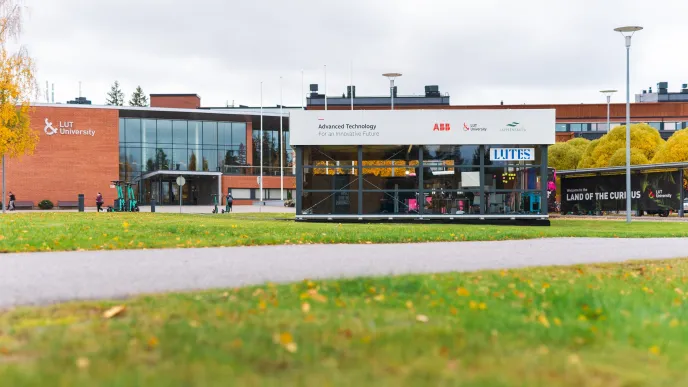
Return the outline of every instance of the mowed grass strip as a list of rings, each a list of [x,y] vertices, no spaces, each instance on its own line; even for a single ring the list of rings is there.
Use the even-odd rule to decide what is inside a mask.
[[[278,214],[194,215],[139,213],[135,214],[103,213],[51,213],[14,214],[0,218],[0,252],[14,252],[123,249],[233,246],[327,243],[394,243],[456,241],[480,241],[564,237],[688,237],[688,224],[679,222],[636,222],[629,225],[621,221],[571,220],[553,220],[550,227],[501,226],[440,224],[361,224],[309,223],[293,222],[293,215]]]
[[[616,264],[324,281],[304,281],[300,283],[178,294],[147,296],[121,301],[74,303],[38,308],[22,308],[0,314],[0,379],[4,385],[127,386],[391,386],[679,386],[688,385],[688,340],[688,260],[672,260]],[[102,314],[116,305],[126,309],[108,319]]]

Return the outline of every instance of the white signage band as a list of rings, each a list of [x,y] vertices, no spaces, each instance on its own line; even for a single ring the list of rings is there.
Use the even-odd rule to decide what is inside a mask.
[[[458,110],[364,110],[294,111],[290,112],[290,145],[549,145],[555,143],[555,109],[526,109]]]

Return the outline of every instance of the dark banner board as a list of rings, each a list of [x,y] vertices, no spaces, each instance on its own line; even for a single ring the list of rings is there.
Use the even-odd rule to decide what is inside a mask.
[[[626,211],[626,175],[622,174],[587,176],[582,177],[568,176],[562,176],[561,183],[561,210],[563,214],[570,213],[595,213],[599,211]],[[671,172],[660,172],[634,173],[631,177],[631,189],[632,209],[644,211],[664,211],[669,210],[678,211],[680,206],[680,192],[682,187],[679,170]]]

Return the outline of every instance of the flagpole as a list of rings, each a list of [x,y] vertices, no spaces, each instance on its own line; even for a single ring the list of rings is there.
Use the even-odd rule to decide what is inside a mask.
[[[325,106],[325,110],[327,110],[327,70],[327,65],[324,65],[324,90],[325,100],[324,98]]]
[[[262,210],[263,202],[263,83],[261,80],[260,85],[260,138],[259,140],[260,146],[260,195],[259,194],[261,210]]]
[[[282,78],[280,75],[280,200],[284,201],[284,182],[283,161],[284,157],[283,150],[284,143],[283,130],[283,96],[282,89],[283,91],[282,82]]]
[[[351,106],[351,110],[354,110],[354,102],[353,83],[353,61],[351,61],[350,66],[350,94]]]

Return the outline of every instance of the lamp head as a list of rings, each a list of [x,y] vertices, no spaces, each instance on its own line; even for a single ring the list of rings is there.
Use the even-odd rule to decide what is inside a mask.
[[[397,73],[391,72],[393,73],[387,73],[381,74],[384,76],[391,79],[402,76],[402,74],[401,73]]]

